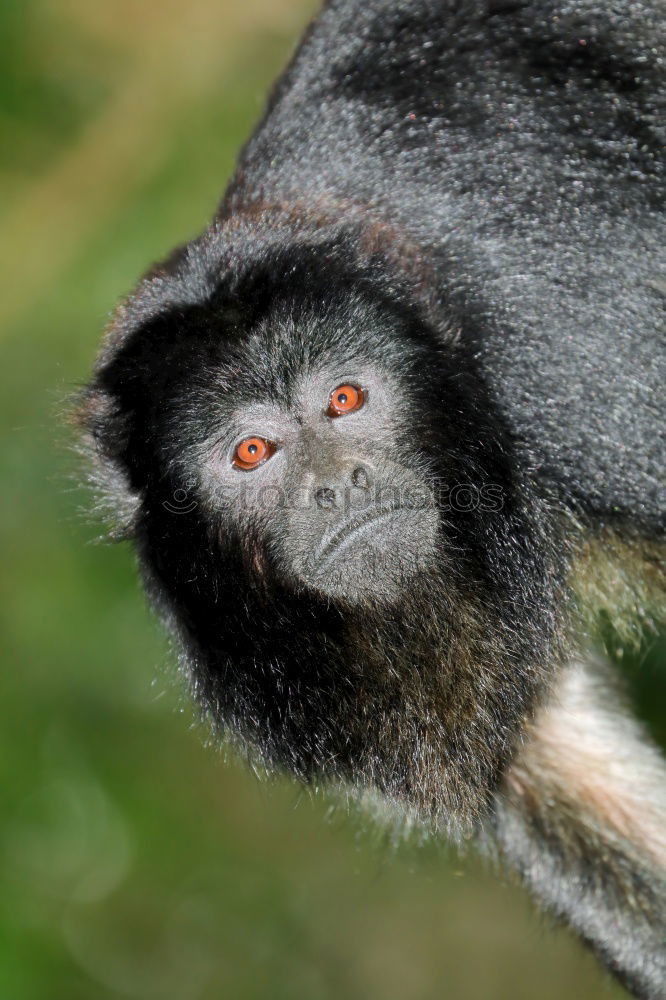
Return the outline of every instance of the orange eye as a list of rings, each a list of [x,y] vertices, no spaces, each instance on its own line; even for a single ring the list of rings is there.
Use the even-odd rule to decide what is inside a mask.
[[[236,467],[245,471],[252,471],[272,456],[276,450],[274,443],[258,437],[249,437],[240,442],[237,446],[234,453],[232,461]]]
[[[331,417],[336,417],[341,416],[359,409],[364,405],[365,395],[361,388],[348,384],[343,384],[335,389],[331,394],[327,411],[327,415]]]

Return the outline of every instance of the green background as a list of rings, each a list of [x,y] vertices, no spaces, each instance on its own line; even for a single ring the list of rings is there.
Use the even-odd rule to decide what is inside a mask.
[[[0,127],[3,137],[0,173],[2,438],[0,448],[2,670],[0,676],[0,1000],[82,1000],[129,997],[175,1000],[356,998],[534,1000],[623,996],[572,938],[535,915],[523,893],[439,845],[397,845],[284,781],[265,783],[209,745],[189,710],[165,640],[145,607],[129,548],[100,543],[67,425],[67,398],[87,377],[107,315],[148,263],[205,226],[265,96],[310,12],[303,0],[108,0],[5,0],[0,7]],[[638,684],[635,661],[628,665],[629,679],[655,733],[664,738],[664,683],[656,671],[664,652],[653,646]]]

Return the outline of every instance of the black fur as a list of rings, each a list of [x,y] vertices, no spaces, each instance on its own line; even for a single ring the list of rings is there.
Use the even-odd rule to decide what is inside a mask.
[[[504,857],[640,996],[661,997],[663,893],[650,891],[640,905],[658,931],[645,935],[627,879],[606,880],[622,915],[598,929],[580,875],[593,870],[575,821],[557,822],[522,773],[555,783],[556,756],[518,749],[578,646],[581,608],[590,600],[573,585],[577,569],[595,545],[631,554],[632,609],[645,616],[643,577],[663,586],[664,476],[664,179],[666,26],[657,3],[528,2],[331,0],[314,23],[275,91],[210,228],[147,275],[116,315],[80,410],[102,483],[116,512],[116,533],[134,538],[149,593],[179,640],[195,695],[212,722],[272,766],[286,767],[304,780],[340,782],[454,836],[493,831]],[[354,520],[348,509],[329,512],[316,496],[345,497],[357,487],[378,512],[392,488],[387,517],[322,575],[314,554]],[[242,434],[262,433],[262,419],[281,448],[260,473],[231,470],[228,448]],[[324,416],[327,392],[351,377],[371,388],[366,409],[333,425]],[[608,835],[627,869],[664,875],[620,829]],[[587,814],[585,782],[570,791],[560,815]],[[450,503],[456,483],[496,502]],[[559,889],[550,894],[536,876],[542,851]],[[281,499],[263,508],[251,483],[275,486]],[[289,500],[298,491],[308,500],[303,510]]]

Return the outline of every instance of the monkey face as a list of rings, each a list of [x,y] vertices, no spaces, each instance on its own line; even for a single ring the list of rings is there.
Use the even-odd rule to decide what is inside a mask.
[[[297,592],[305,588],[331,599],[352,603],[362,601],[384,602],[399,599],[410,579],[435,563],[438,518],[433,493],[426,476],[419,476],[414,467],[395,460],[382,437],[382,413],[391,394],[385,382],[366,370],[362,375],[356,375],[320,392],[310,384],[305,384],[305,403],[287,408],[260,406],[244,411],[237,425],[243,428],[228,449],[225,444],[212,448],[205,466],[205,482],[212,507],[220,510],[222,523],[231,520],[256,537],[258,558],[250,572],[268,568],[282,583]],[[330,399],[363,398],[356,412],[330,415]]]
[[[344,300],[315,306],[290,299],[278,300],[256,323],[228,332],[224,311],[188,320],[180,315],[167,330],[164,317],[140,337],[165,343],[175,324],[178,334],[173,359],[163,349],[153,382],[129,398],[128,382],[156,360],[128,355],[124,375],[116,377],[113,388],[127,408],[142,407],[125,464],[135,475],[151,525],[165,510],[175,515],[168,534],[186,530],[185,518],[196,511],[223,559],[240,560],[238,584],[254,590],[272,588],[348,605],[386,605],[400,601],[415,577],[437,567],[441,537],[436,485],[442,478],[446,455],[438,423],[428,415],[426,401],[433,390],[435,365],[416,336],[408,334],[399,318],[349,293]]]
[[[400,599],[411,578],[437,564],[438,515],[432,485],[435,465],[412,444],[409,458],[400,454],[411,435],[406,431],[418,403],[410,400],[403,384],[370,361],[345,352],[337,345],[338,358],[316,354],[304,364],[293,362],[293,335],[288,358],[279,366],[293,374],[279,389],[239,404],[236,397],[244,395],[232,374],[220,389],[219,426],[202,444],[192,462],[201,470],[201,492],[222,536],[253,537],[253,558],[245,564],[248,577],[269,577],[296,593],[306,590],[342,603],[388,603]],[[268,358],[278,353],[265,336],[254,338],[253,350]],[[305,323],[299,334],[306,345],[310,332]]]

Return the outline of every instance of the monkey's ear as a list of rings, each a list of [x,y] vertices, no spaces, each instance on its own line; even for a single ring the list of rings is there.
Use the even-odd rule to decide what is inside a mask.
[[[107,526],[109,539],[122,540],[133,537],[141,503],[140,492],[132,488],[127,470],[119,458],[126,449],[129,434],[127,421],[109,395],[93,382],[79,395],[74,411],[74,421],[79,433],[79,449],[86,463],[86,480],[94,496],[93,511]]]
[[[190,366],[197,341],[188,333],[210,329],[210,315],[215,312],[215,341],[241,324],[242,315],[228,289],[230,273],[219,260],[217,243],[213,236],[206,236],[179,247],[145,274],[130,295],[118,304],[105,335],[92,380],[75,401],[74,422],[79,433],[79,449],[86,461],[86,476],[94,495],[93,511],[102,517],[113,540],[134,537],[148,483],[159,475],[158,439],[166,396],[171,387]]]

